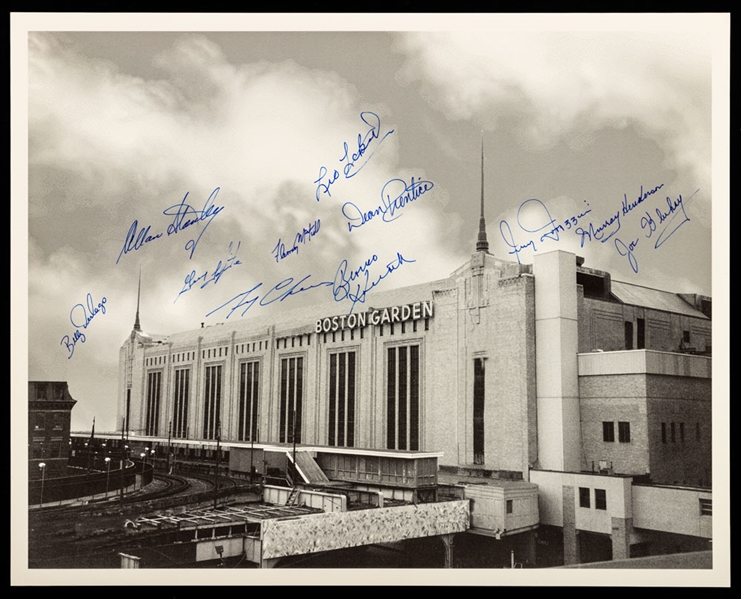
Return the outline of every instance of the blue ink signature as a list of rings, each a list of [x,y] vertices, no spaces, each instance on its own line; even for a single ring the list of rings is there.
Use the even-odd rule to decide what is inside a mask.
[[[342,207],[342,213],[348,221],[348,230],[352,232],[353,228],[358,228],[370,221],[373,217],[381,215],[383,222],[390,222],[402,216],[402,214],[395,214],[397,210],[401,210],[408,204],[418,199],[425,193],[434,187],[434,183],[426,180],[417,180],[413,177],[408,185],[403,179],[395,178],[388,181],[381,190],[382,203],[373,210],[364,212],[353,203],[347,201]],[[392,200],[392,194],[397,194]]]
[[[348,271],[348,260],[343,260],[337,269],[333,283],[333,295],[336,303],[346,299],[353,303],[348,313],[352,313],[355,306],[358,302],[365,303],[366,299],[366,294],[388,276],[394,272],[405,263],[413,263],[417,260],[406,259],[398,251],[396,258],[387,264],[385,272],[377,276],[372,281],[369,269],[378,259],[376,253],[357,269]]]
[[[541,233],[538,242],[543,244],[546,240],[560,242],[560,233],[570,230],[575,230],[579,220],[591,212],[590,208],[579,214],[574,215],[561,222],[557,222],[543,202],[538,199],[529,199],[522,203],[518,209],[517,216],[517,223],[520,229],[528,233]],[[512,249],[509,254],[514,254],[520,264],[519,253],[528,247],[537,252],[536,239],[531,239],[522,245],[516,242],[510,224],[504,219],[500,223],[500,233],[505,243]],[[528,207],[528,220],[535,220],[535,228],[528,228],[521,221],[521,213],[524,207]]]
[[[638,262],[633,252],[639,243],[639,239],[632,241],[627,245],[619,238],[615,238],[614,243],[617,252],[622,256],[627,256],[629,264],[634,272],[638,274]]]
[[[574,232],[580,236],[580,247],[584,247],[585,242],[595,240],[605,243],[615,235],[621,229],[621,223],[620,219],[621,213],[622,212],[618,211],[606,219],[596,227],[591,221],[586,231],[583,227],[578,227]]]
[[[657,249],[671,237],[675,233],[677,229],[690,220],[687,216],[684,206],[684,202],[688,201],[698,193],[700,189],[696,189],[686,200],[683,200],[681,193],[675,201],[666,196],[667,211],[665,212],[659,208],[654,209],[660,225],[667,221],[665,226],[659,234],[653,247]],[[641,218],[641,228],[645,230],[648,226],[648,233],[645,238],[650,238],[658,226],[649,212],[646,212],[644,217]],[[680,216],[681,213],[682,219],[676,223],[675,222]]]
[[[257,294],[251,295],[264,285],[259,283],[247,291],[239,294],[213,310],[206,314],[207,317],[225,308],[230,308],[225,320],[242,308],[240,316],[244,316],[253,305],[266,306],[275,302],[282,301],[303,292],[322,287],[331,287],[334,299],[337,303],[346,299],[352,302],[350,313],[357,302],[365,302],[366,294],[390,274],[398,269],[403,264],[415,261],[405,259],[398,251],[396,259],[387,264],[385,272],[371,280],[368,268],[379,259],[375,254],[364,262],[359,268],[348,272],[348,263],[346,259],[340,263],[334,277],[333,281],[324,281],[316,283],[306,283],[312,276],[308,275],[299,280],[292,277],[286,278],[273,287],[261,297]]]
[[[357,151],[351,151],[347,142],[342,143],[344,152],[339,160],[344,177],[348,179],[356,175],[364,167],[386,138],[395,131],[391,130],[380,136],[381,121],[377,114],[369,111],[360,112],[360,119],[370,128],[363,134],[359,133],[357,139]],[[320,193],[331,197],[330,187],[340,178],[340,172],[335,168],[330,175],[326,166],[321,166],[319,170],[319,176],[314,182],[317,186],[315,192],[316,201],[320,201]],[[371,143],[377,138],[378,142],[373,149],[369,150]],[[360,163],[361,158],[365,158]]]
[[[641,191],[637,199],[633,201],[629,202],[627,198],[627,194],[624,194],[624,198],[622,204],[622,214],[626,215],[632,210],[647,199],[652,195],[656,193],[659,189],[663,188],[664,184],[663,183],[645,192],[643,190],[643,186],[641,186]]]
[[[299,250],[298,244],[304,244],[319,232],[321,224],[320,218],[315,221],[316,222],[310,224],[308,228],[303,228],[301,232],[297,232],[294,238],[293,246],[286,251],[285,245],[280,238],[272,251],[275,257],[276,263],[295,253],[297,254]]]
[[[180,296],[190,290],[191,288],[200,283],[200,288],[202,289],[212,282],[216,284],[226,271],[235,266],[243,263],[235,257],[242,243],[238,242],[235,252],[232,254],[233,242],[229,243],[229,257],[224,261],[220,260],[209,278],[208,270],[199,276],[194,269],[185,277],[183,287],[173,302],[174,304]]]
[[[206,222],[196,238],[188,240],[185,244],[184,249],[190,252],[188,259],[192,259],[198,243],[203,234],[213,219],[223,210],[224,206],[214,206],[214,202],[221,188],[216,187],[211,193],[201,210],[197,210],[186,202],[190,192],[186,192],[181,202],[167,208],[163,211],[164,215],[173,217],[172,221],[167,227],[166,232],[168,236],[178,233],[189,227]],[[164,233],[150,234],[151,225],[139,230],[138,220],[134,220],[124,240],[123,246],[116,261],[117,265],[123,255],[140,249],[146,244],[163,237]]]
[[[531,233],[542,232],[539,239],[541,243],[545,240],[560,241],[559,233],[571,229],[580,239],[581,248],[588,242],[597,241],[604,243],[612,238],[614,248],[620,256],[626,257],[633,272],[638,274],[639,268],[636,251],[641,238],[624,241],[624,235],[616,236],[622,225],[621,217],[626,217],[639,206],[664,187],[663,183],[645,191],[642,185],[637,199],[629,200],[625,193],[620,208],[608,218],[596,225],[592,222],[577,226],[580,219],[591,212],[591,209],[574,216],[560,224],[553,218],[545,205],[539,200],[528,200],[522,204],[518,210],[517,219],[521,230]],[[665,196],[666,206],[654,208],[653,212],[646,210],[640,220],[640,226],[649,240],[656,233],[654,240],[654,249],[661,247],[682,225],[690,220],[685,211],[685,203],[700,191],[698,189],[685,200],[680,194],[676,199]],[[528,248],[537,251],[536,239],[530,239],[525,243],[517,243],[509,223],[503,220],[500,224],[500,232],[506,244],[513,250],[508,253],[516,255],[519,263],[519,253]],[[529,202],[534,202],[537,209],[535,219],[538,224],[535,228],[526,228],[520,220],[520,212]],[[533,210],[531,206],[528,218],[532,218]]]
[[[85,305],[78,303],[70,310],[69,319],[75,330],[71,338],[69,335],[64,335],[60,341],[60,345],[64,345],[68,352],[67,358],[70,359],[74,353],[75,347],[78,341],[85,343],[86,339],[85,334],[79,329],[86,329],[98,313],[106,314],[106,304],[107,300],[105,296],[96,306],[91,293],[87,293]]]
[[[658,249],[685,223],[690,221],[686,214],[684,204],[700,191],[698,189],[684,200],[681,193],[675,201],[670,197],[665,197],[667,207],[666,211],[658,207],[654,210],[658,224],[650,212],[646,210],[640,220],[641,229],[646,233],[645,238],[650,239],[658,230],[660,225],[665,224],[655,237],[654,249]],[[626,246],[621,240],[615,239],[615,248],[621,256],[626,256],[633,271],[638,274],[638,262],[633,252],[639,241],[638,239]]]

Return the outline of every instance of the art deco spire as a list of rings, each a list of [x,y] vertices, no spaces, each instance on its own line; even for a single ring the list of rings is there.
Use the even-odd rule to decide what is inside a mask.
[[[139,331],[141,330],[139,314],[140,301],[141,281],[141,267],[140,269],[139,278],[138,291],[137,302],[137,306],[134,326],[134,330]]]
[[[484,150],[483,131],[482,129],[481,150],[481,212],[480,216],[478,237],[476,247],[476,252],[488,252],[489,248],[486,232],[486,226],[484,212]]]

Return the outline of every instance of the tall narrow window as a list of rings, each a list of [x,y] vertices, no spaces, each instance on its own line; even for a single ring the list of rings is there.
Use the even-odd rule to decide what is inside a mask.
[[[632,321],[625,321],[625,350],[633,350],[633,325]]]
[[[177,438],[187,438],[188,420],[189,386],[189,377],[190,371],[188,368],[175,370],[175,388],[174,407],[173,430],[173,436]]]
[[[605,421],[601,424],[603,424],[603,442],[615,442],[614,429],[614,422],[609,421]]]
[[[645,349],[645,319],[641,318],[637,318],[637,349]]]
[[[662,421],[661,426],[661,433],[662,443],[666,444],[667,442],[667,430],[666,423]]]
[[[280,411],[279,432],[279,442],[284,443],[294,443],[294,437],[296,443],[301,443],[301,427],[303,384],[303,357],[294,357],[292,358],[282,358],[281,363]]]
[[[484,445],[484,417],[485,395],[485,370],[484,359],[477,357],[474,362],[473,397],[473,442],[474,464],[485,464]]]
[[[419,450],[419,345],[411,345],[388,348],[387,353],[387,449]]]
[[[328,444],[332,446],[345,446],[350,447],[354,446],[355,381],[355,352],[346,352],[330,354],[329,406],[328,423]]]
[[[125,423],[125,430],[128,434],[129,428],[130,416],[131,394],[131,389],[127,388],[126,404]]]
[[[629,443],[631,438],[630,435],[630,422],[618,422],[618,428],[619,442],[624,443]]]
[[[595,508],[599,510],[607,510],[606,499],[606,490],[602,489],[595,489]]]
[[[238,437],[240,441],[257,441],[258,403],[259,379],[259,362],[254,361],[250,362],[244,362],[240,364],[240,384]]]
[[[155,436],[158,434],[159,422],[159,413],[161,386],[161,371],[148,373],[147,398],[147,408],[145,430],[146,436]]]
[[[590,497],[590,488],[579,487],[579,507],[591,508]]]
[[[205,370],[205,399],[203,429],[203,437],[206,439],[215,439],[219,433],[222,384],[222,365],[216,365],[214,366],[207,366]]]

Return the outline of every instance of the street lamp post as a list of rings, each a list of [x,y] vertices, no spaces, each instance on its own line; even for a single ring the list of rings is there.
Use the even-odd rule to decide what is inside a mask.
[[[141,487],[139,488],[143,488],[144,473],[146,462],[146,453],[143,452],[139,455],[142,459],[142,468],[141,483]]]
[[[111,459],[110,457],[105,457],[105,460],[107,467],[106,490],[106,498],[108,493],[109,489],[110,465]]]
[[[43,495],[44,485],[45,473],[46,463],[42,462],[38,464],[41,471],[41,483],[40,500],[39,504],[41,509],[43,502]]]

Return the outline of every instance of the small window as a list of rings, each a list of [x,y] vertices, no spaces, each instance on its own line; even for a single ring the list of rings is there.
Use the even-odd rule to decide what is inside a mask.
[[[712,499],[707,499],[699,498],[700,515],[705,516],[712,516]]]
[[[618,428],[619,442],[624,443],[629,443],[631,439],[630,438],[630,422],[618,422]]]
[[[661,426],[661,431],[662,443],[666,444],[667,442],[667,436],[666,423],[662,421]]]
[[[506,500],[506,513],[508,514],[512,514],[513,512],[513,500]]]
[[[684,332],[683,330],[683,342],[685,343],[689,343],[690,341],[690,331],[685,330]]]
[[[614,422],[603,422],[603,442],[614,442],[615,438],[614,433]]]
[[[595,489],[595,508],[601,510],[607,510],[606,501],[606,490],[602,489]]]
[[[625,350],[633,350],[633,325],[632,321],[625,321],[624,325],[625,327]]]
[[[637,318],[637,349],[645,349],[645,320],[642,318]]]
[[[579,487],[579,507],[590,508],[590,489],[588,488]]]

